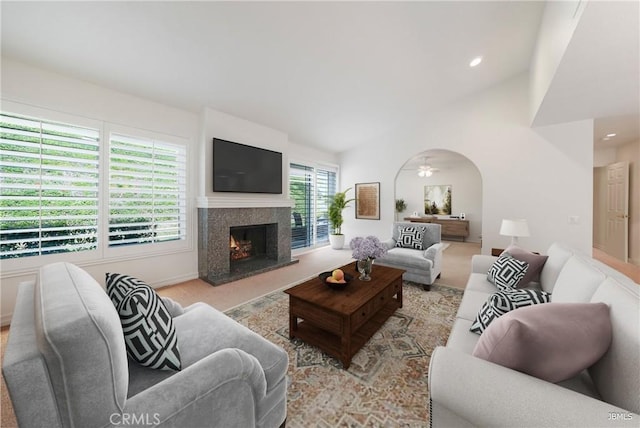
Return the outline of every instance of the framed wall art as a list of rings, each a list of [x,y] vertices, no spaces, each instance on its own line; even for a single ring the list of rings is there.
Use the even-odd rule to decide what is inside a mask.
[[[440,215],[451,215],[452,212],[451,207],[452,194],[451,185],[427,185],[424,189],[424,210],[425,214]]]
[[[356,219],[365,219],[380,220],[380,185],[379,181],[374,183],[355,183],[356,205]]]

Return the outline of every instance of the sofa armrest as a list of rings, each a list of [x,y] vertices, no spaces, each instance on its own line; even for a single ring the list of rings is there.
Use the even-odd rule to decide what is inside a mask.
[[[389,239],[384,241],[381,241],[381,243],[385,248],[387,251],[395,247],[396,243],[396,241],[392,238]]]
[[[423,255],[424,257],[433,261],[435,261],[436,257],[437,257],[438,253],[442,253],[444,249],[444,244],[442,243],[436,243],[431,245],[431,246],[424,250]]]
[[[514,370],[480,359],[451,348],[437,347],[432,354],[429,371],[429,388],[431,400],[467,421],[473,421],[473,425],[497,427],[555,426],[570,427],[637,426],[640,416],[618,407]]]
[[[471,269],[472,273],[476,273],[487,274],[493,264],[498,258],[498,257],[493,256],[476,254],[472,256],[472,264]]]
[[[153,425],[164,424],[163,426],[255,426],[255,412],[251,412],[266,395],[266,380],[261,366],[257,359],[244,351],[234,348],[227,348],[211,354],[199,361],[148,389],[128,399],[122,415],[113,417],[112,424],[119,425],[123,418],[144,418],[146,422],[150,421]],[[243,411],[237,412],[240,407]]]
[[[184,314],[185,310],[184,309],[179,303],[172,299],[168,297],[161,297],[161,299],[165,307],[171,316],[173,318],[174,318],[183,314]]]

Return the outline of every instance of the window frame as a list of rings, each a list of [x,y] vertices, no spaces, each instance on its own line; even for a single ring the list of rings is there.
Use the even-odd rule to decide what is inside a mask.
[[[104,240],[103,249],[106,258],[112,258],[135,255],[143,251],[147,254],[156,254],[171,253],[190,249],[193,238],[192,228],[193,220],[190,214],[193,210],[191,204],[192,199],[189,194],[190,184],[190,147],[185,139],[155,132],[137,129],[120,125],[107,124],[104,135],[108,138],[104,145],[106,169],[103,178],[104,191],[102,195],[104,210],[101,229]],[[111,134],[131,136],[137,138],[161,141],[173,145],[183,145],[185,152],[185,222],[185,239],[151,243],[120,246],[109,246],[108,236],[109,230],[109,170],[109,156]]]
[[[318,170],[326,171],[335,173],[335,183],[336,187],[335,192],[339,191],[340,175],[340,170],[338,165],[322,162],[312,162],[296,159],[289,159],[288,164],[288,173],[287,177],[288,191],[290,191],[292,165],[302,166],[309,169],[312,175],[312,193],[313,203],[311,208],[313,218],[317,220],[318,212],[317,199],[318,201]],[[310,240],[311,242],[309,246],[294,248],[292,240],[292,255],[300,254],[313,249],[324,247],[330,245],[328,235],[326,240],[318,241],[318,223],[314,221],[311,232]],[[328,231],[330,234],[329,225],[327,222]],[[303,170],[295,168],[299,171]]]
[[[99,154],[98,219],[98,228],[97,245],[95,249],[88,250],[13,258],[0,260],[0,264],[4,274],[18,274],[36,269],[45,264],[60,262],[71,262],[75,264],[86,265],[143,258],[194,250],[194,229],[196,221],[193,212],[193,182],[191,146],[190,140],[186,138],[138,128],[116,124],[105,121],[2,99],[1,112],[8,114],[14,114],[40,121],[58,122],[75,126],[98,129]],[[109,159],[109,137],[112,132],[143,138],[147,138],[183,146],[185,151],[185,239],[128,246],[109,247],[108,237]]]

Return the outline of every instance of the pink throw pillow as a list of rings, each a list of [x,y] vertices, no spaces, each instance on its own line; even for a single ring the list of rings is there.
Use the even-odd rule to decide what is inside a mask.
[[[502,254],[507,253],[517,260],[527,262],[529,266],[523,278],[516,284],[516,288],[522,288],[527,286],[532,281],[536,281],[539,279],[539,275],[549,256],[535,254],[515,245],[511,245],[504,250]]]
[[[611,345],[612,331],[608,305],[601,303],[548,303],[519,308],[504,315],[493,321],[480,337],[473,352],[473,356],[555,383],[571,378],[598,361]]]

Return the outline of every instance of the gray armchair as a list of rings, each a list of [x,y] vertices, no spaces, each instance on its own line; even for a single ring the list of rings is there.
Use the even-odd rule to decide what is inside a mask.
[[[442,261],[444,246],[441,242],[441,228],[440,224],[426,223],[394,222],[392,229],[392,238],[383,242],[387,249],[387,253],[383,256],[376,259],[375,264],[404,269],[403,279],[422,284],[425,290],[429,290],[432,283],[441,275],[442,267]],[[397,246],[400,236],[400,230],[405,227],[417,228],[422,231],[422,249],[417,249]]]
[[[197,303],[185,308],[170,300],[163,299],[174,320],[182,362],[182,371],[152,370],[127,359],[122,329],[117,312],[103,288],[85,271],[69,263],[58,263],[42,267],[37,283],[23,283],[19,289],[2,368],[19,425],[25,427],[84,427],[137,426],[192,427],[279,427],[286,419],[286,402],[288,357],[285,351],[204,303]]]

